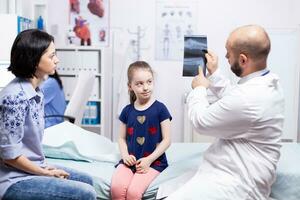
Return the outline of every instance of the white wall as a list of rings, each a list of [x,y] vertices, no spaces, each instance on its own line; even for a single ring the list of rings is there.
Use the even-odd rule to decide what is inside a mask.
[[[200,34],[204,34],[208,35],[208,44],[209,48],[215,51],[219,56],[221,68],[229,74],[229,67],[225,58],[225,42],[228,35],[235,27],[246,24],[259,24],[267,28],[286,28],[297,27],[300,22],[299,13],[299,2],[295,0],[253,0],[249,1],[231,0],[224,1],[213,0],[209,1],[200,1],[199,11],[199,25],[198,30],[201,30]],[[150,49],[142,52],[143,58],[150,62],[157,73],[157,80],[156,82],[158,98],[167,105],[170,110],[173,117],[172,128],[172,133],[173,141],[181,141],[183,137],[182,134],[183,128],[182,124],[183,120],[182,110],[183,112],[182,98],[183,94],[190,90],[190,86],[191,78],[185,78],[181,77],[182,69],[182,62],[156,61],[154,56],[155,34],[155,1],[143,0],[130,0],[126,1],[118,0],[111,0],[111,24],[112,28],[117,27],[121,27],[126,30],[126,27],[130,28],[139,25],[147,28],[146,38],[143,43],[150,46]],[[116,72],[117,67],[122,65],[114,65]],[[127,36],[126,31],[120,32]],[[115,136],[118,133],[114,132]],[[124,35],[119,37],[125,37]]]
[[[182,72],[182,62],[168,61],[159,61],[155,60],[155,16],[156,0],[110,0],[110,18],[111,34],[113,38],[110,42],[110,48],[112,48],[112,59],[110,63],[113,71],[113,77],[112,86],[113,94],[112,99],[113,115],[113,123],[110,125],[112,129],[114,138],[118,136],[117,104],[119,84],[121,80],[120,76],[128,66],[128,59],[124,58],[125,53],[130,54],[129,49],[127,48],[129,40],[134,38],[128,33],[128,29],[134,31],[138,25],[146,29],[144,41],[142,39],[142,45],[149,48],[141,52],[142,58],[151,64],[156,73],[156,92],[157,98],[166,104],[170,111],[173,117],[172,126],[172,135],[173,141],[182,141],[183,137],[183,94],[190,90],[191,78],[184,78],[181,76]],[[235,27],[247,24],[259,24],[267,28],[292,28],[297,27],[300,23],[299,1],[295,0],[233,0],[221,1],[217,0],[203,1],[199,0],[199,22],[198,26],[199,34],[206,34],[208,37],[208,47],[219,55],[221,69],[230,76],[233,77],[229,69],[225,56],[225,42],[228,35]],[[66,2],[59,0],[48,0],[49,26],[57,24],[60,27],[64,27],[67,23],[62,13],[68,14],[66,10]],[[66,30],[59,29],[56,40],[57,43],[64,43]],[[127,98],[125,95],[122,99]],[[167,2],[175,2],[170,0]]]
[[[48,15],[47,17],[48,21],[46,22],[47,30],[47,31],[55,37],[55,43],[60,46],[65,44],[67,40],[67,34],[69,19],[69,1],[65,0],[47,0]]]
[[[5,14],[9,13],[8,12],[8,5],[7,0],[0,0],[0,13]]]

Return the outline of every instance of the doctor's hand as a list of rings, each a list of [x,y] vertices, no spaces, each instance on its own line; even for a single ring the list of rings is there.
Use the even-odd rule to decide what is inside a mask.
[[[207,69],[210,75],[214,73],[217,70],[218,66],[218,58],[216,54],[211,51],[208,50],[208,54],[207,52],[205,55],[207,62],[206,67],[207,65]]]
[[[192,82],[192,87],[193,89],[199,86],[204,86],[202,87],[208,88],[210,84],[209,80],[205,77],[203,73],[202,68],[200,65],[198,70],[199,72],[200,73],[196,76],[195,76]]]
[[[136,164],[136,172],[142,174],[144,174],[148,172],[151,164],[153,162],[149,159],[150,158],[144,157],[140,159],[139,159]]]
[[[136,159],[134,155],[129,155],[129,154],[123,157],[123,162],[128,166],[132,166],[136,164]]]

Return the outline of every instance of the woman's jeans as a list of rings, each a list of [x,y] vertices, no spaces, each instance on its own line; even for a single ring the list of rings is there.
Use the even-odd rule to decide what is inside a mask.
[[[52,177],[42,176],[35,177],[31,179],[20,181],[16,183],[9,187],[4,196],[2,200],[82,200],[96,200],[96,193],[93,187],[93,183],[92,178],[88,175],[84,173],[76,171],[75,170],[63,167],[59,167],[57,168],[62,169],[70,174],[68,179],[64,179]]]

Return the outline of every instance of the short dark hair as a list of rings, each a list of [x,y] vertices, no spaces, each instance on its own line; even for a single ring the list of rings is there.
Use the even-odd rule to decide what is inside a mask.
[[[259,43],[255,41],[236,41],[232,48],[235,52],[237,54],[242,53],[246,54],[250,57],[257,60],[263,59],[267,59],[269,53],[271,48],[270,40],[267,34],[266,37],[266,41],[265,39],[264,43]]]
[[[11,52],[10,63],[8,70],[12,72],[16,77],[23,78],[33,78],[40,59],[45,52],[45,51],[49,46],[51,42],[54,42],[54,37],[45,32],[35,29],[28,29],[18,34],[12,46]]]
[[[237,55],[241,53],[245,54],[253,59],[257,61],[261,60],[266,61],[271,48],[271,44],[270,39],[266,31],[261,26],[255,25],[247,25],[238,28],[233,32],[240,35],[234,41],[232,45],[233,50]],[[239,34],[240,32],[243,34]]]

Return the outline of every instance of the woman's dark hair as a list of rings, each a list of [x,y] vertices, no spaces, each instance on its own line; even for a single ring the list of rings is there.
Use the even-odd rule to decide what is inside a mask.
[[[45,32],[41,31],[37,29],[30,29],[21,32],[17,36],[12,46],[11,52],[10,65],[7,70],[11,71],[16,77],[23,78],[33,78],[40,60],[45,51],[49,46],[51,42],[54,42],[54,37]]]
[[[53,75],[49,75],[49,77],[51,77],[55,79],[58,83],[61,89],[63,89],[62,80],[61,80],[59,75],[57,71],[55,69],[55,73]]]
[[[143,69],[148,70],[153,76],[153,71],[149,64],[147,62],[143,61],[137,61],[129,65],[127,72],[128,82],[128,86],[132,81],[134,73],[135,70],[139,69]],[[136,97],[135,93],[133,91],[129,91],[130,99],[130,103],[133,104],[137,98]]]

